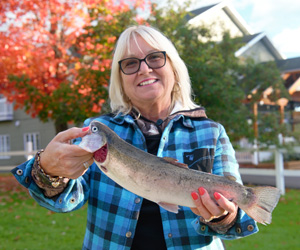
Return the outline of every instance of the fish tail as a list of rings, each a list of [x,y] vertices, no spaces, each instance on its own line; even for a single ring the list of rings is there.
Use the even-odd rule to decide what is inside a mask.
[[[262,224],[270,224],[272,219],[272,212],[276,206],[280,197],[280,190],[274,187],[264,186],[266,187],[256,187],[252,188],[254,199],[250,204],[242,206],[240,204],[240,208],[252,218],[256,221]]]

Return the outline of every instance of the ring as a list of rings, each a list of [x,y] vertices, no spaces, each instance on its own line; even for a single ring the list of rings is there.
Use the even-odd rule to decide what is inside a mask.
[[[88,162],[84,162],[83,165],[85,169],[88,169],[89,167],[89,163]]]

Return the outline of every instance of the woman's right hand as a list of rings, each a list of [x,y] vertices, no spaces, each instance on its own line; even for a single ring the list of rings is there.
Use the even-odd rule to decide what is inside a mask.
[[[93,162],[93,154],[84,150],[80,146],[70,144],[71,140],[80,137],[82,137],[89,133],[88,127],[82,128],[78,128],[74,127],[65,131],[58,133],[47,146],[43,153],[40,156],[40,167],[44,170],[46,174],[53,176],[60,176],[65,177],[71,179],[75,179],[84,174],[87,170],[83,165],[86,161],[90,166]]]

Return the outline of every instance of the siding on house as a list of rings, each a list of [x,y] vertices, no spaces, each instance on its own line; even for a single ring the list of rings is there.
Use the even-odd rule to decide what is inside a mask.
[[[7,151],[7,149],[11,151],[22,151],[26,150],[26,140],[34,140],[33,146],[37,147],[32,149],[36,149],[45,148],[49,142],[55,135],[55,128],[53,122],[42,123],[38,118],[32,118],[28,115],[22,110],[13,111],[13,120],[0,121],[0,138],[5,138],[9,140],[0,142],[0,151]],[[0,166],[15,166],[25,161],[26,159],[24,155],[19,156],[5,156],[0,157]],[[7,147],[3,149],[3,145],[6,145]]]

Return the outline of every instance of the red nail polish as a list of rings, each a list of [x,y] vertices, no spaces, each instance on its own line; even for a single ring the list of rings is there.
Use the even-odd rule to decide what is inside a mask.
[[[214,198],[217,200],[219,200],[221,197],[219,193],[215,192],[214,194]]]
[[[84,127],[83,129],[82,127],[82,132],[85,132],[89,130],[89,127]]]
[[[192,192],[191,195],[193,199],[193,200],[197,200],[199,198],[197,193],[196,192]]]
[[[201,186],[198,190],[201,196],[205,194],[205,189],[202,187]]]

